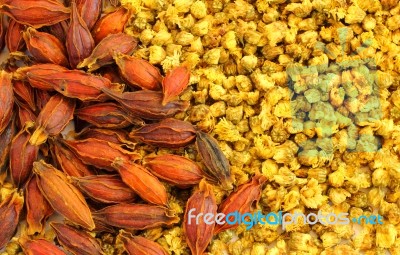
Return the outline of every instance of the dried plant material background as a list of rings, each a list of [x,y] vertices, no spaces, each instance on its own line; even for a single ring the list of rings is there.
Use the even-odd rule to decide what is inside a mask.
[[[146,60],[159,69],[148,73],[159,87],[159,71],[164,75],[182,65],[190,69],[189,85],[178,98],[191,103],[188,109],[175,115],[175,119],[187,121],[214,138],[230,166],[229,186],[212,183],[213,196],[218,207],[228,198],[239,197],[240,185],[251,185],[255,175],[262,180],[257,186],[261,189],[259,202],[251,205],[254,210],[260,210],[265,214],[272,212],[308,213],[320,211],[327,213],[349,213],[349,218],[365,215],[383,215],[383,225],[354,224],[343,225],[303,224],[290,224],[284,232],[280,226],[256,225],[248,231],[243,224],[215,235],[206,249],[209,255],[342,254],[400,254],[400,163],[399,159],[400,133],[400,4],[398,0],[363,0],[345,1],[337,0],[291,1],[279,0],[237,1],[221,0],[123,0],[111,2],[126,9],[119,9],[115,19],[106,21],[112,26],[126,20],[125,33],[138,39],[138,47],[129,58]],[[173,218],[172,224],[131,233],[152,240],[172,255],[191,255],[183,227],[183,221],[188,199],[198,192],[198,188],[181,189],[163,182],[168,194],[168,206],[180,219]],[[206,165],[194,144],[178,149],[133,144],[135,151],[143,156],[171,154],[183,156],[196,162],[205,170]],[[133,245],[132,235],[125,233],[90,233],[101,244],[104,254],[118,254],[123,251],[123,245]],[[5,247],[3,255],[23,254],[16,238]],[[0,198],[3,202],[15,188],[7,179],[1,185]],[[49,230],[34,237],[55,241],[55,231]],[[96,70],[102,62],[88,61],[82,65]],[[93,35],[97,44],[109,32],[99,31]],[[117,10],[106,1],[102,12]],[[125,207],[108,207],[108,211],[130,211]],[[131,141],[136,132],[117,137]],[[128,57],[114,56],[114,61],[121,64]],[[120,103],[127,101],[121,95],[112,97]],[[97,218],[106,214],[106,210],[95,213]],[[104,75],[126,83],[104,71]],[[243,201],[230,201],[233,207]],[[108,55],[104,63],[113,63]],[[131,53],[131,49],[126,49],[125,55]],[[102,89],[108,95],[115,93]],[[148,205],[156,211],[157,205]],[[161,217],[174,217],[165,213]],[[60,93],[66,93],[63,86]]]

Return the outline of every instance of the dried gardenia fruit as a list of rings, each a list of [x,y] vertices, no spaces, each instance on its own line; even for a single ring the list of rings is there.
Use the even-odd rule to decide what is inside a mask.
[[[70,226],[61,223],[51,222],[50,225],[56,233],[58,242],[67,250],[71,252],[72,254],[77,255],[103,255],[104,253],[101,248],[100,244],[96,240],[96,239],[89,234],[83,231],[80,231]]]
[[[30,240],[24,237],[19,239],[19,242],[24,253],[24,254],[29,255],[68,255],[65,253],[59,248],[54,244],[44,239],[40,239]]]
[[[82,101],[97,101],[106,100],[107,96],[103,94],[102,89],[109,89],[111,92],[123,90],[123,86],[119,84],[112,84],[108,79],[81,71],[77,70],[67,70],[58,72],[51,70],[52,71],[34,72],[27,72],[26,75],[29,81],[38,81],[43,86],[50,86],[58,92],[69,98],[76,98]]]
[[[196,136],[196,146],[198,151],[200,155],[203,160],[203,162],[207,169],[206,173],[210,176],[214,177],[218,182],[222,184],[223,188],[228,190],[232,188],[232,182],[229,162],[221,150],[216,140],[208,134],[201,131],[197,131]]]
[[[47,26],[47,31],[51,34],[58,38],[58,39],[64,43],[65,43],[68,29],[69,27],[69,21],[65,20],[50,26],[48,28]]]
[[[163,96],[161,92],[151,91],[146,90],[133,92],[129,92],[119,93],[112,91],[108,89],[102,89],[103,92],[113,99],[120,103],[130,115],[143,119],[156,120],[172,117],[177,113],[185,111],[189,106],[189,101],[177,101],[171,102],[163,106],[161,102]]]
[[[117,243],[118,241],[122,242],[125,249],[129,255],[168,255],[168,253],[157,243],[140,236],[132,236],[132,234],[123,230],[122,229],[117,237]]]
[[[213,236],[213,232],[215,225],[215,221],[211,224],[207,224],[204,219],[206,215],[217,215],[217,206],[215,198],[213,192],[212,186],[203,180],[199,183],[199,189],[193,193],[191,197],[188,199],[184,216],[183,228],[185,233],[187,243],[193,255],[202,255],[206,249],[211,240]],[[201,213],[203,214],[200,216],[196,216]]]
[[[129,140],[128,133],[124,130],[113,130],[97,128],[89,128],[91,127],[83,129],[80,133],[78,133],[75,137],[75,139],[80,140],[84,140],[90,138],[92,138],[105,141],[110,142],[121,145],[128,148],[133,149],[135,148],[136,143],[133,142]]]
[[[240,185],[236,191],[232,193],[219,205],[218,212],[223,213],[226,215],[230,213],[237,212],[242,215],[246,213],[250,213],[253,205],[258,202],[261,196],[262,186],[267,180],[265,176],[258,174],[252,178],[250,182]],[[214,230],[214,234],[218,233],[225,230],[234,228],[238,226],[238,224],[228,224],[226,223],[222,225],[217,225]]]
[[[14,20],[10,19],[5,38],[5,42],[9,51],[10,52],[21,51],[24,47],[25,46],[25,42],[23,38],[22,33],[24,30],[24,25],[20,24]]]
[[[10,171],[11,177],[13,184],[17,187],[21,187],[27,180],[30,176],[32,172],[33,162],[36,161],[38,155],[39,147],[35,145],[31,145],[29,142],[31,135],[30,131],[28,130],[29,126],[27,126],[23,129],[13,138],[10,151]]]
[[[74,154],[68,147],[61,143],[57,140],[53,140],[51,144],[50,148],[54,161],[58,163],[58,167],[65,173],[69,176],[81,177],[95,174],[95,172],[91,170],[89,166],[83,163],[81,159]]]
[[[5,15],[1,13],[0,14],[0,51],[4,48],[5,42],[5,37],[6,31],[4,21],[4,17]]]
[[[71,15],[69,28],[67,33],[66,42],[66,48],[68,52],[70,67],[74,68],[84,59],[90,55],[95,45],[91,34],[86,24],[79,14],[75,2],[71,2]],[[91,2],[90,0],[85,2]]]
[[[101,12],[102,1],[100,0],[75,0],[77,8],[80,14],[80,15],[85,22],[89,30],[91,30],[97,21],[100,16]]]
[[[163,226],[170,226],[174,224],[179,222],[179,217],[173,215],[170,209],[160,206],[156,205],[140,204],[119,204],[115,205],[109,206],[93,213],[93,218],[98,222],[107,225],[122,228],[140,230],[148,229]]]
[[[81,191],[95,201],[102,203],[128,203],[133,202],[136,196],[135,192],[124,183],[118,175],[91,175],[93,176],[79,177],[72,177],[71,179],[73,184],[78,187]]]
[[[87,106],[76,110],[75,115],[79,118],[88,122],[97,127],[102,128],[124,128],[129,126],[135,123],[141,123],[140,119],[129,116],[124,109],[120,106],[116,104],[111,102],[105,103],[100,103]]]
[[[152,90],[160,90],[161,86],[162,77],[158,69],[147,61],[142,59],[127,55],[117,54],[114,58],[119,68],[121,74],[124,79],[131,85],[137,86],[143,89]]]
[[[68,19],[70,16],[70,9],[65,7],[62,3],[52,0],[34,0],[36,1],[28,0],[2,0],[0,3],[0,13],[4,13],[8,16],[15,20],[19,23],[37,28],[44,26],[49,26],[57,23],[64,20]]]
[[[156,123],[144,125],[144,126],[138,129],[132,131],[129,135],[131,138],[136,139],[144,143],[157,146],[169,148],[176,148],[183,147],[193,142],[196,136],[196,131],[194,127],[191,123],[171,118],[168,118]]]
[[[15,124],[15,117],[11,119],[11,120],[7,126],[3,131],[4,132],[0,132],[0,142],[1,140],[0,147],[0,172],[2,172],[4,167],[8,165],[9,153],[11,145],[11,142],[14,136],[16,131]]]
[[[67,177],[59,170],[41,160],[41,161],[34,163],[34,172],[37,176],[37,183],[42,193],[53,209],[70,221],[87,229],[92,230],[95,226],[93,221],[91,212],[83,196],[78,189],[68,182]]]
[[[16,70],[13,75],[13,79],[28,81],[30,85],[34,88],[39,88],[37,89],[49,91],[54,90],[53,85],[45,80],[42,80],[41,77],[46,77],[50,74],[68,70],[68,69],[59,65],[51,64],[38,64],[30,66],[21,67]]]
[[[61,140],[61,142],[71,149],[81,160],[87,164],[93,165],[99,168],[104,169],[110,171],[116,171],[111,165],[117,157],[128,162],[137,160],[141,158],[140,154],[123,149],[121,145],[110,142],[92,138],[89,138],[84,140]]]
[[[43,63],[51,63],[63,66],[69,66],[67,55],[65,47],[61,41],[53,35],[43,32],[38,31],[33,28],[28,28],[23,34],[24,39],[28,50],[35,59],[37,61]]]
[[[180,66],[169,71],[162,81],[163,93],[164,95],[162,103],[164,105],[176,98],[177,96],[181,94],[184,89],[188,86],[190,77],[190,71],[188,67],[186,66]]]
[[[12,112],[14,101],[13,89],[11,79],[11,74],[10,74],[3,70],[1,70],[0,73],[0,133],[2,133],[6,128],[12,116]]]
[[[165,155],[149,156],[144,158],[143,164],[150,169],[153,174],[171,184],[182,188],[186,188],[192,185],[198,184],[201,180],[204,177],[200,167],[196,163],[191,160],[181,156],[170,154],[163,154]]]
[[[1,202],[0,207],[0,224],[2,228],[0,232],[0,249],[3,249],[6,244],[10,241],[16,230],[19,222],[19,216],[24,204],[24,198],[15,191],[10,194]]]
[[[33,145],[39,145],[45,142],[49,136],[55,136],[61,133],[61,132],[66,126],[73,117],[73,113],[75,109],[75,100],[67,98],[59,94],[55,94],[57,95],[52,96],[45,106],[41,111],[38,116],[36,122],[36,129],[32,135],[29,142]]]
[[[23,105],[19,106],[17,106],[18,108],[18,118],[19,122],[18,125],[19,129],[23,129],[23,127],[27,124],[32,125],[36,119],[37,118],[35,114],[28,108]]]
[[[14,92],[19,105],[23,105],[33,111],[36,111],[36,107],[35,103],[34,92],[33,88],[27,83],[22,81],[14,80],[13,83],[13,90]]]
[[[92,29],[92,34],[96,44],[98,43],[104,38],[110,34],[114,34],[123,32],[126,23],[129,19],[131,15],[130,11],[122,7],[120,7],[115,11],[105,15],[101,19],[97,21]]]
[[[119,173],[121,177],[123,182],[126,184],[140,196],[144,200],[150,203],[160,205],[167,206],[168,199],[168,195],[166,190],[163,184],[152,174],[144,167],[138,164],[128,162],[118,158],[116,158],[112,165]]]
[[[33,235],[36,233],[40,233],[44,230],[45,222],[49,216],[53,214],[54,211],[48,202],[42,194],[37,184],[37,176],[33,175],[31,179],[27,183],[25,190],[26,211],[27,210],[26,216],[26,220],[28,225],[27,232],[28,235]]]
[[[116,54],[125,54],[129,55],[136,49],[138,41],[135,37],[128,35],[124,33],[118,33],[116,34],[111,34],[106,37],[99,42],[93,50],[90,56],[83,60],[77,67],[80,68],[88,67],[88,71],[90,72],[94,71],[103,66],[110,64],[114,62],[113,56]]]

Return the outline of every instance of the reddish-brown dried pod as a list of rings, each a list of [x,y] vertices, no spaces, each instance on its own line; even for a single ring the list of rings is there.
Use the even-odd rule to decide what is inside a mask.
[[[138,129],[132,131],[129,135],[131,138],[136,139],[144,143],[157,146],[169,148],[176,148],[183,147],[191,143],[195,140],[196,136],[196,131],[194,127],[191,123],[171,118],[167,118],[157,123],[148,124]]]
[[[79,177],[91,175],[96,174],[87,165],[83,163],[81,159],[74,154],[68,147],[56,140],[53,140],[50,148],[54,160],[62,171],[69,176],[74,176]]]
[[[136,196],[132,189],[127,186],[121,179],[118,175],[94,175],[93,176],[79,177],[72,177],[71,179],[73,184],[78,187],[81,191],[95,201],[102,203],[128,203],[133,202]]]
[[[15,186],[19,187],[25,183],[28,179],[32,172],[33,161],[36,161],[38,155],[39,147],[31,144],[29,142],[31,135],[27,127],[22,130],[13,138],[10,150],[10,172],[12,181]]]
[[[138,194],[141,198],[150,203],[160,205],[167,206],[168,199],[168,195],[166,190],[163,184],[152,174],[144,167],[138,164],[132,163],[121,159],[117,159],[111,164],[119,173],[121,175],[122,181]]]
[[[16,230],[19,222],[19,216],[24,204],[24,200],[22,196],[15,191],[13,193],[8,195],[0,204],[0,223],[1,227],[0,236],[0,249],[3,249],[6,244],[10,241]]]
[[[105,103],[100,103],[84,107],[76,110],[75,115],[79,118],[88,122],[93,125],[97,127],[106,128],[124,128],[129,126],[135,123],[140,123],[140,119],[134,118],[128,115],[124,109],[120,106],[116,104],[111,102]]]
[[[44,32],[40,32],[33,28],[28,28],[23,34],[24,39],[28,50],[35,59],[37,61],[41,63],[51,63],[63,66],[68,66],[68,60],[66,50],[64,45],[59,39],[52,35]]]
[[[14,74],[13,73],[13,78],[19,80],[28,81],[30,85],[34,88],[39,88],[37,89],[49,91],[54,90],[52,84],[48,82],[41,80],[41,77],[45,77],[50,74],[57,73],[68,70],[64,67],[58,65],[52,64],[37,64],[32,66],[22,67],[18,68]]]
[[[115,11],[108,14],[107,14],[97,21],[92,29],[92,34],[96,44],[98,43],[104,38],[110,34],[114,34],[123,32],[124,30],[125,25],[129,19],[131,15],[130,11],[122,7],[120,7]]]
[[[29,255],[68,255],[64,252],[54,244],[44,239],[40,239],[30,240],[26,238],[21,238],[20,237],[19,242],[24,253],[24,254]]]
[[[49,26],[57,23],[64,20],[68,19],[70,16],[70,9],[65,7],[62,3],[52,0],[2,0],[0,6],[0,12],[4,13],[19,23],[37,28],[44,26]]]
[[[180,187],[185,188],[194,185],[198,184],[201,180],[204,177],[200,167],[196,163],[191,160],[181,156],[170,154],[164,154],[166,155],[149,156],[143,159],[143,164],[150,169],[153,174],[171,184]]]
[[[9,153],[11,145],[11,142],[16,132],[15,123],[15,117],[13,117],[10,121],[6,128],[1,132],[0,133],[0,142],[1,140],[0,147],[0,171],[1,173],[7,164],[8,167]]]
[[[206,174],[214,178],[217,182],[221,183],[223,188],[228,190],[232,189],[232,185],[231,172],[229,162],[220,148],[217,141],[213,137],[208,134],[201,131],[196,131],[196,146],[206,168]]]
[[[37,178],[34,174],[31,179],[27,183],[25,190],[26,211],[27,210],[26,216],[26,220],[28,225],[27,232],[28,235],[33,235],[37,233],[42,233],[44,228],[45,222],[49,216],[53,214],[54,210],[52,209],[50,205],[42,194],[37,184]]]
[[[123,79],[121,77],[118,72],[118,70],[116,66],[106,66],[102,68],[100,72],[101,76],[108,79],[113,83],[124,83]]]
[[[50,99],[51,98],[51,94],[47,91],[42,90],[38,89],[35,89],[36,107],[40,110],[44,108],[47,103]]]
[[[202,255],[206,249],[211,240],[213,236],[213,232],[215,225],[215,221],[210,221],[205,219],[205,215],[216,215],[217,211],[217,206],[212,187],[211,185],[202,180],[199,185],[199,189],[193,193],[187,202],[184,217],[183,228],[186,237],[186,241],[191,251],[191,255]]]
[[[70,148],[84,163],[92,165],[99,168],[111,171],[116,171],[111,165],[117,157],[128,162],[131,161],[135,161],[141,158],[140,154],[123,149],[120,145],[109,142],[91,138],[83,140],[61,140],[64,144]]]
[[[101,13],[102,0],[76,0],[77,9],[79,10],[80,15],[85,22],[89,30],[91,30],[99,18]]]
[[[47,27],[47,31],[51,34],[58,38],[61,42],[65,43],[66,39],[67,32],[69,28],[69,23],[67,20],[63,20],[65,21],[62,21],[53,25]]]
[[[92,138],[109,142],[122,145],[128,148],[133,149],[135,148],[136,143],[133,142],[129,140],[128,133],[124,130],[113,130],[96,128],[92,128],[88,127],[90,128],[86,128],[79,133],[75,138],[75,139],[82,140],[90,138]]]
[[[10,74],[3,70],[1,70],[0,73],[0,133],[4,132],[3,131],[7,126],[12,116],[12,113],[14,101],[12,82],[11,78],[12,78],[11,74]]]
[[[19,104],[22,104],[30,108],[30,110],[35,111],[36,109],[35,101],[34,92],[33,88],[27,83],[22,81],[17,80],[13,80],[13,90]]]
[[[72,227],[61,223],[51,222],[50,225],[56,233],[58,242],[68,251],[75,255],[103,255],[104,253],[101,248],[100,244],[96,240],[96,239],[84,231],[80,231]]]
[[[157,243],[140,236],[132,236],[132,234],[123,230],[122,229],[117,237],[117,240],[122,243],[125,249],[129,255],[168,255],[164,248]]]
[[[36,116],[30,109],[23,105],[19,106],[18,107],[18,125],[19,129],[23,129],[23,128],[27,123],[32,122],[32,123],[36,120]]]
[[[36,120],[36,129],[32,135],[30,142],[33,145],[39,145],[45,142],[49,136],[55,136],[61,133],[61,131],[65,128],[69,121],[73,119],[73,115],[75,107],[75,100],[67,98],[59,94],[55,94],[57,95],[52,96],[45,106],[41,111],[38,116]]]
[[[218,211],[226,215],[233,212],[239,212],[240,215],[251,212],[253,205],[259,201],[261,194],[262,190],[262,186],[267,180],[265,176],[258,174],[252,178],[250,182],[240,185],[237,190],[229,195],[222,204],[219,205]],[[229,229],[236,228],[239,224],[228,224],[226,223],[221,225],[217,225],[214,230],[214,235],[222,231]]]
[[[90,55],[95,45],[91,34],[84,20],[80,16],[75,2],[71,2],[71,12],[70,25],[67,33],[66,42],[66,48],[68,52],[70,67],[74,68],[84,59]]]
[[[111,34],[106,37],[99,42],[93,50],[90,56],[83,60],[77,67],[80,68],[87,67],[90,72],[94,71],[103,66],[110,64],[114,62],[113,56],[116,54],[125,54],[129,55],[136,49],[138,41],[135,37],[128,35],[124,33],[119,33],[115,34]]]
[[[131,85],[139,87],[143,89],[152,90],[160,90],[161,86],[162,77],[158,69],[147,61],[142,59],[127,55],[119,54],[115,54],[114,58],[121,74],[126,81]]]
[[[179,222],[179,217],[172,215],[172,212],[168,208],[160,206],[155,205],[141,204],[119,204],[115,205],[109,206],[93,213],[93,218],[98,222],[103,223],[103,224],[120,228],[132,229],[141,230],[153,228],[163,226],[170,226],[174,224]]]
[[[10,19],[9,23],[5,37],[5,42],[9,51],[10,52],[21,51],[24,47],[25,46],[25,42],[23,38],[22,33],[24,30],[24,25],[20,24],[14,20]]]
[[[120,103],[131,115],[144,119],[155,120],[164,119],[169,117],[173,117],[177,113],[185,111],[189,107],[190,103],[187,101],[177,101],[171,102],[163,106],[161,102],[163,97],[162,92],[144,90],[142,91],[119,93],[106,89],[101,90],[110,97]]]
[[[104,100],[108,98],[102,91],[102,89],[109,89],[111,92],[118,91],[118,92],[123,90],[123,86],[119,84],[112,84],[109,80],[102,77],[94,75],[77,70],[66,70],[68,71],[54,72],[48,72],[48,74],[45,72],[40,73],[36,72],[30,72],[26,73],[28,80],[32,80],[39,81],[43,84],[46,84],[65,96],[71,98],[76,98],[82,101],[93,101]]]
[[[0,51],[4,48],[5,42],[5,37],[6,31],[4,19],[4,16],[1,12],[0,15]]]
[[[119,4],[119,0],[109,0],[110,4],[113,6],[117,6]]]
[[[34,163],[33,171],[37,176],[37,183],[43,195],[50,204],[53,209],[70,221],[87,229],[92,230],[95,226],[93,221],[91,212],[83,196],[77,188],[68,182],[67,177],[60,171],[55,168],[51,165],[47,164],[42,160]]]
[[[163,91],[164,95],[162,103],[163,105],[171,101],[181,94],[186,87],[188,86],[190,77],[190,72],[189,67],[185,66],[180,66],[173,69],[169,72],[167,74],[164,78],[162,82]]]

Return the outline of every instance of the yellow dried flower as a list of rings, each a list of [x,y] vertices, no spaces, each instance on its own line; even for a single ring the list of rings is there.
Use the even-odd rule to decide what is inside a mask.
[[[165,30],[162,30],[158,32],[154,35],[154,37],[151,41],[152,45],[159,45],[161,46],[166,44],[171,41],[172,37],[170,33],[169,32]]]
[[[306,1],[302,1],[302,3],[292,3],[288,4],[285,8],[285,11],[289,12],[293,12],[296,16],[303,18],[309,15],[312,10],[313,5],[312,4],[309,0],[304,0]]]
[[[200,0],[195,2],[191,5],[190,10],[191,13],[195,18],[200,19],[204,18],[207,14],[207,8],[204,2]]]
[[[180,45],[185,46],[190,45],[194,38],[193,34],[192,34],[188,32],[182,31],[178,33],[175,38],[175,42]]]
[[[299,205],[300,198],[300,194],[298,189],[296,186],[295,188],[287,193],[284,197],[283,203],[282,208],[283,206],[283,211],[289,211],[293,209]]]
[[[204,61],[210,65],[217,65],[219,61],[221,52],[219,48],[213,48],[215,49],[211,49],[206,52],[203,57]]]
[[[214,132],[219,136],[217,137],[221,140],[228,141],[232,142],[237,141],[241,139],[241,135],[240,134],[233,123],[228,120],[227,120],[224,118],[222,118],[217,124],[215,127]]]
[[[329,191],[329,198],[331,202],[335,205],[337,205],[345,201],[347,197],[350,197],[351,195],[349,192],[344,189],[338,188],[340,189],[331,188]]]
[[[207,34],[208,33],[210,24],[208,20],[201,20],[194,24],[192,28],[191,27],[191,31],[194,35],[198,36],[202,36]]]
[[[347,10],[347,14],[345,17],[345,22],[349,24],[353,24],[362,22],[366,15],[366,13],[359,7],[355,5],[351,5]]]
[[[310,234],[297,232],[292,232],[290,235],[290,239],[288,243],[289,247],[295,251],[301,251],[306,252],[309,254],[318,254],[319,250],[314,240],[315,240]]]
[[[320,185],[319,187],[318,181],[314,179],[310,179],[307,184],[307,185],[303,187],[300,191],[301,195],[301,200],[304,204],[306,207],[315,209],[319,207],[327,201],[327,196],[323,195],[322,196],[322,191]]]
[[[332,232],[326,232],[321,235],[322,245],[326,248],[332,247],[338,244],[341,240],[336,233]]]
[[[133,14],[139,13],[140,12],[142,8],[141,9],[142,4],[142,0],[121,0],[120,2],[122,6],[124,6],[126,8],[131,10]]]
[[[141,33],[139,38],[143,45],[146,45],[150,43],[156,33],[153,30],[149,29],[144,29]]]
[[[248,55],[250,56],[244,56],[241,60],[240,62],[244,69],[248,71],[252,71],[257,65],[258,59],[257,57],[253,55]]]
[[[386,224],[382,225],[378,225],[376,228],[376,243],[377,247],[386,248],[390,248],[395,242],[396,241],[398,232],[395,226],[391,224]]]
[[[160,46],[153,45],[155,46],[149,46],[149,51],[150,55],[149,56],[149,62],[152,64],[158,64],[166,58],[166,53],[164,49]]]

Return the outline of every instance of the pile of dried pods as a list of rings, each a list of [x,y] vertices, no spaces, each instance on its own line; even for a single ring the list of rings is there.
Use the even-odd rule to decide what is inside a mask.
[[[101,0],[72,0],[67,6],[53,0],[0,0],[0,48],[6,45],[12,56],[0,72],[0,168],[3,174],[2,182],[11,181],[14,190],[2,196],[0,207],[0,249],[4,248],[15,234],[20,222],[26,220],[26,228],[20,228],[18,242],[25,254],[62,254],[66,251],[79,255],[108,254],[95,236],[105,232],[115,233],[117,241],[130,254],[169,254],[161,245],[140,235],[142,230],[161,226],[168,227],[179,223],[183,225],[188,246],[193,254],[203,254],[214,234],[235,226],[223,225],[187,224],[187,211],[193,208],[202,213],[250,212],[253,202],[259,200],[265,177],[257,174],[249,183],[239,186],[218,208],[210,182],[229,190],[233,188],[229,164],[217,143],[210,135],[195,128],[191,123],[173,118],[178,113],[189,108],[189,102],[178,100],[178,96],[189,85],[190,69],[183,64],[163,76],[156,67],[144,60],[130,56],[138,45],[136,38],[123,33],[124,26],[130,17],[129,11],[121,7],[101,17]],[[204,167],[185,157],[172,154],[155,154],[145,157],[136,151],[138,143],[151,145],[155,151],[158,147],[176,149],[195,144]],[[183,222],[169,206],[167,190],[161,180],[178,189],[194,188],[194,192],[188,200]],[[43,237],[46,220],[55,212],[64,217],[65,223],[51,222],[61,248]],[[74,117],[76,132],[64,139],[61,133]],[[26,48],[27,57],[21,53]]]

